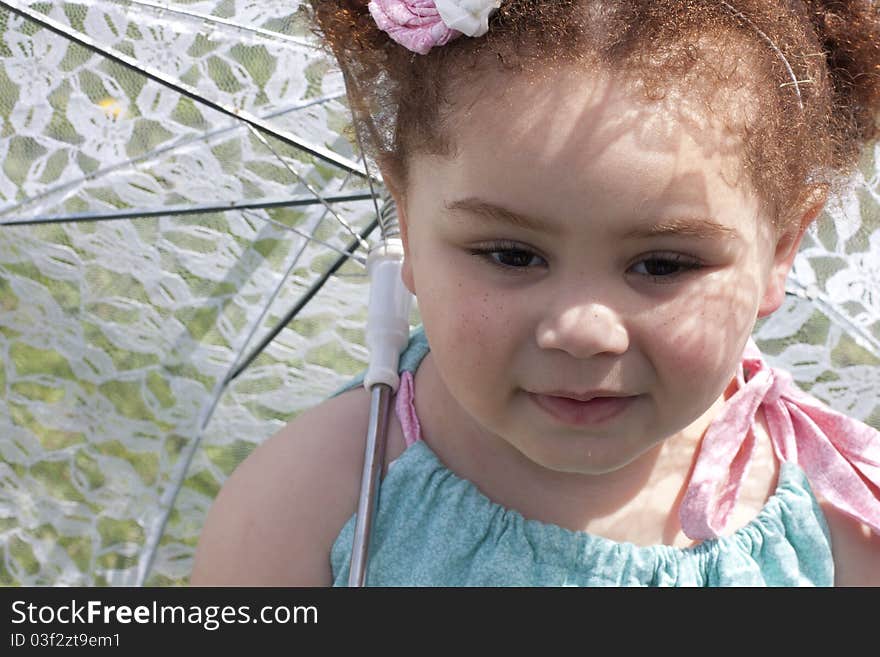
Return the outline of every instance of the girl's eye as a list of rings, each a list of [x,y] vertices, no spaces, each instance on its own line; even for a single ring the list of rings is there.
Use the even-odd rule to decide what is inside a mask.
[[[701,268],[702,264],[695,259],[679,254],[662,254],[649,256],[635,263],[630,269],[634,274],[651,277],[656,280],[661,279],[668,281],[688,271]]]
[[[479,249],[472,249],[470,254],[479,256],[502,268],[510,270],[524,270],[545,264],[544,259],[532,252],[514,243],[498,243]]]

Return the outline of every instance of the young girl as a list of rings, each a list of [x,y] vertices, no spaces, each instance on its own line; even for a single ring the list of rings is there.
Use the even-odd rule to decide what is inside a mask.
[[[782,304],[785,280],[805,231],[877,133],[880,98],[880,11],[873,0],[768,0],[314,0],[315,22],[346,73],[352,104],[398,206],[405,252],[404,282],[417,297],[423,323],[400,360],[402,378],[390,431],[367,584],[383,585],[880,585],[880,434],[797,391],[787,373],[769,368],[748,338],[756,322]],[[349,389],[301,416],[254,452],[227,481],[206,522],[193,573],[193,584],[319,585],[346,584],[369,404],[367,392],[354,381]]]

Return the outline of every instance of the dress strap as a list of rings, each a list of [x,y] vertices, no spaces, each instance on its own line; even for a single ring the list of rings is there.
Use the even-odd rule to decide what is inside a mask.
[[[421,440],[420,424],[414,407],[414,378],[412,372],[405,370],[400,375],[400,382],[396,396],[395,411],[402,427],[405,441],[407,448]]]
[[[778,459],[800,465],[814,488],[829,502],[846,514],[870,526],[874,532],[880,534],[880,433],[869,426],[833,410],[797,388],[788,372],[775,369],[766,364],[754,342],[750,338],[737,374],[738,390],[733,394],[705,432],[691,478],[680,508],[680,518],[683,532],[692,539],[710,539],[722,532],[734,507],[754,449],[754,427],[757,410],[763,409],[771,442]]]

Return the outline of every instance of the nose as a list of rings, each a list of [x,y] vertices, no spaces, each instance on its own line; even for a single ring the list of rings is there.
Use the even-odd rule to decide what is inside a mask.
[[[602,354],[621,355],[629,348],[629,333],[622,319],[614,309],[599,303],[591,302],[567,306],[561,309],[547,313],[537,327],[536,334],[537,344],[543,349],[556,349],[564,351],[574,357],[582,359]]]

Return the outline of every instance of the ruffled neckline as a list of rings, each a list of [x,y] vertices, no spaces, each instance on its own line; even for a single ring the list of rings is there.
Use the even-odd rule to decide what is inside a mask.
[[[782,462],[774,491],[753,519],[746,524],[729,534],[703,540],[692,546],[682,547],[660,544],[642,546],[626,541],[618,541],[588,531],[574,530],[549,522],[527,518],[517,510],[504,506],[490,498],[473,482],[458,475],[444,464],[439,457],[422,439],[407,447],[390,466],[385,479],[386,484],[398,472],[405,472],[410,461],[427,463],[432,475],[448,482],[453,487],[465,490],[466,494],[487,510],[491,518],[500,518],[503,522],[521,527],[525,534],[539,541],[549,538],[567,544],[576,541],[607,551],[624,549],[644,554],[662,552],[666,557],[676,556],[680,557],[701,555],[706,552],[722,550],[734,544],[750,549],[757,535],[764,535],[769,530],[785,534],[783,519],[784,510],[806,495],[813,506],[817,517],[824,519],[806,476],[799,466],[790,462]]]

